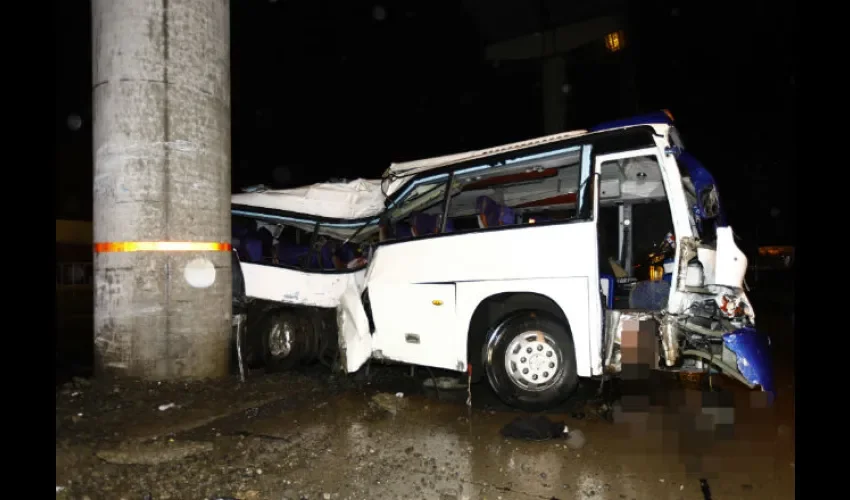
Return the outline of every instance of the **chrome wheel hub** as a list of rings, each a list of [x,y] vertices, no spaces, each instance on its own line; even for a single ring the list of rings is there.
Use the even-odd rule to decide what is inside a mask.
[[[275,357],[285,357],[289,355],[292,349],[291,338],[291,326],[287,323],[275,323],[269,335],[269,342],[268,342],[270,354]]]
[[[523,389],[533,391],[541,391],[551,387],[563,365],[561,352],[554,340],[541,331],[528,331],[516,336],[509,345],[505,354],[505,364],[506,370],[512,382]]]

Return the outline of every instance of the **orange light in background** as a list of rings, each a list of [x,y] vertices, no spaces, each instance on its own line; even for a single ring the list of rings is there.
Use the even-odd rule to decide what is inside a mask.
[[[536,219],[532,218],[529,218],[528,223],[530,224],[534,224],[536,223]]]
[[[764,246],[759,248],[759,255],[764,256],[772,256],[789,255],[793,255],[794,251],[794,248],[790,246]]]
[[[663,111],[668,118],[672,121],[676,121],[675,120],[672,114],[669,110],[665,109],[663,109]]]
[[[607,34],[605,37],[605,44],[607,49],[611,52],[616,52],[622,49],[623,43],[623,31],[617,31]]]
[[[649,280],[654,281],[660,280],[663,278],[664,270],[663,266],[653,266],[655,265],[649,267]]]
[[[158,251],[231,251],[232,247],[231,243],[203,242],[167,242],[114,242],[94,243],[94,253],[121,252]]]

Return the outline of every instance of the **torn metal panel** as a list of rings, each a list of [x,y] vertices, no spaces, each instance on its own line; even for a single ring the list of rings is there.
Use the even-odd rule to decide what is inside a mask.
[[[697,249],[695,241],[690,237],[683,237],[678,240],[679,256],[679,263],[677,283],[676,289],[681,292],[686,290],[688,282],[689,266],[690,262],[697,256]],[[694,270],[690,272],[693,274]]]
[[[358,219],[378,215],[384,208],[385,194],[381,191],[381,179],[357,179],[347,183],[320,183],[296,188],[277,190],[267,190],[232,195],[231,201],[232,205],[270,209],[300,214],[305,216],[324,217],[336,219]]]
[[[337,311],[337,318],[339,345],[342,363],[346,371],[350,373],[357,371],[372,355],[372,338],[370,332],[368,319],[362,302],[360,298],[359,287],[349,284],[340,298],[340,302]]]
[[[678,327],[676,323],[676,318],[670,315],[665,315],[661,323],[660,332],[662,347],[662,352],[665,363],[668,367],[675,365],[678,360],[679,354],[679,347],[678,340],[679,334]]]
[[[709,170],[702,165],[693,155],[684,150],[678,157],[678,161],[685,169],[688,173],[689,178],[698,202],[697,209],[697,216],[702,219],[714,219],[719,228],[726,225],[726,216],[717,191],[715,180]]]
[[[244,276],[245,292],[248,297],[288,304],[332,308],[337,307],[343,294],[350,285],[358,289],[362,284],[366,269],[348,273],[325,273],[307,272],[291,269],[266,265],[241,262],[241,268]]]
[[[737,369],[750,384],[760,385],[764,391],[774,393],[775,389],[770,351],[770,341],[767,335],[758,333],[754,328],[741,328],[723,336],[723,345],[736,354],[737,360]]]
[[[688,237],[682,238],[679,243],[679,269],[680,277],[677,288],[680,292],[690,289],[707,287],[711,285],[730,288],[738,290],[743,288],[743,282],[747,267],[747,258],[734,241],[732,227],[717,227],[716,249],[708,245],[697,245],[693,239]]]
[[[740,289],[743,287],[743,281],[746,273],[748,261],[744,253],[739,249],[734,240],[734,236],[731,226],[725,227],[718,227],[716,231],[717,245],[717,249],[714,266],[715,272],[714,281],[712,284],[730,287]]]

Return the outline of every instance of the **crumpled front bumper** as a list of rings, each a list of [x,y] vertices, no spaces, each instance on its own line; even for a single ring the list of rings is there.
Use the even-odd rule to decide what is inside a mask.
[[[775,391],[772,361],[770,349],[770,339],[766,334],[760,333],[755,329],[747,327],[738,329],[723,336],[723,345],[737,356],[737,368],[741,375],[752,384],[760,386],[762,390],[775,397]]]

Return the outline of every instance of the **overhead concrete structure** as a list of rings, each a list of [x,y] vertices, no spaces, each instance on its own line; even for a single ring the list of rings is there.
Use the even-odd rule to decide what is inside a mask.
[[[95,373],[156,380],[218,377],[228,374],[231,321],[230,212],[230,45],[228,0],[93,0],[93,117],[94,185]]]
[[[575,0],[568,2],[557,0],[540,0],[532,2],[525,0],[505,0],[498,2],[487,0],[462,0],[465,9],[475,21],[480,35],[486,46],[486,58],[491,61],[540,60],[544,134],[553,134],[565,131],[567,127],[567,97],[569,89],[565,73],[569,52],[594,40],[603,41],[605,35],[621,29],[622,15],[627,9],[626,0]]]
[[[567,25],[563,25],[546,31],[529,34],[489,45],[486,49],[486,59],[495,61],[510,60],[540,59],[542,68],[542,102],[544,122],[544,133],[552,134],[564,131],[566,127],[566,95],[565,54],[572,50],[595,40],[602,41],[605,35],[620,29],[621,21],[614,17],[598,17]]]

